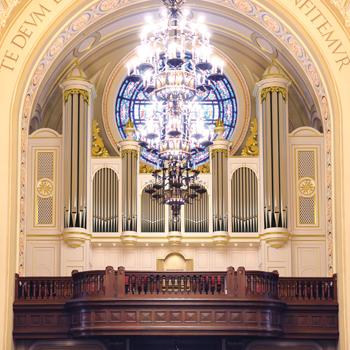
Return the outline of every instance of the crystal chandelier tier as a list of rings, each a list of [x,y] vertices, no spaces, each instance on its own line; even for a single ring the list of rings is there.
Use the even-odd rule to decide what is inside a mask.
[[[137,57],[128,64],[128,80],[141,84],[143,91],[149,98],[151,102],[145,117],[146,121],[139,131],[137,137],[141,146],[157,158],[157,170],[153,173],[154,181],[146,190],[154,199],[171,206],[174,220],[178,220],[181,207],[186,203],[190,203],[203,191],[203,187],[198,184],[198,173],[194,159],[196,154],[202,152],[211,145],[215,136],[213,128],[205,123],[199,102],[207,96],[213,89],[216,83],[224,78],[223,71],[223,62],[212,54],[212,48],[210,44],[210,35],[201,18],[197,21],[190,17],[190,11],[182,10],[183,0],[162,0],[165,7],[160,20],[156,22],[149,19],[141,34],[141,44],[137,49]]]

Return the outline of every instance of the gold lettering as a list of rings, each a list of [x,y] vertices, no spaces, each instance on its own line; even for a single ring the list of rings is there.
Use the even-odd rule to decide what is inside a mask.
[[[22,25],[19,29],[18,31],[24,35],[28,38],[30,38],[33,33],[34,32],[27,29],[29,28],[27,28]]]
[[[303,9],[305,6],[307,10],[314,6],[312,1],[310,0],[305,0],[299,7],[299,9]],[[298,2],[297,0],[295,1]],[[301,2],[300,0],[299,3]]]
[[[55,3],[58,4],[63,0],[54,0]]]
[[[14,36],[11,42],[13,44],[18,47],[22,49],[24,48],[27,42],[27,40],[25,36],[21,34],[18,34]]]
[[[321,31],[325,30],[329,30],[332,26],[328,21],[327,19],[326,21],[321,24],[317,27],[317,29],[323,37],[324,33],[324,32]]]
[[[342,46],[342,42],[338,39],[331,38],[332,34],[333,36],[334,31],[331,31],[329,32],[321,35],[326,38],[325,39],[326,43],[330,43],[328,45],[328,47],[334,46],[332,45],[338,44],[332,52],[335,54],[338,53],[336,54],[343,53],[347,53],[343,51],[342,52],[338,52],[339,47]]]
[[[41,4],[40,3],[41,12],[37,12],[35,11],[30,14],[31,20],[32,21],[28,20],[24,21],[24,23],[29,25],[36,26],[38,25],[37,20],[41,22],[42,22],[44,17],[46,17],[46,11],[47,13],[51,12],[50,10]]]
[[[12,71],[13,70],[15,66],[14,65],[17,61],[19,57],[19,55],[12,52],[10,52],[7,50],[1,62],[0,68],[2,68],[3,67]]]
[[[322,13],[317,9],[318,10],[318,14],[314,17],[311,19],[309,20],[313,23],[317,19],[321,17],[325,19]]]
[[[341,59],[336,60],[336,63],[340,63],[340,64],[339,70],[340,72],[343,67],[344,66],[348,65],[350,64],[350,60],[349,56],[346,56]]]

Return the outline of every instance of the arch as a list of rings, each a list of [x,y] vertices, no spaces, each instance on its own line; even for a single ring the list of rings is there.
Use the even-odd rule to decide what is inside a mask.
[[[174,252],[174,251],[169,253],[163,258],[165,259],[157,259],[157,271],[193,271],[193,259],[189,259],[185,258],[185,256],[179,252]]]
[[[348,97],[348,84],[349,70],[347,66],[341,70],[328,43],[306,15],[300,11],[295,1],[287,1],[277,0],[273,2],[245,0],[232,2],[236,9],[251,16],[273,28],[273,22],[269,16],[258,16],[254,11],[256,7],[268,13],[270,12],[281,21],[288,24],[293,34],[317,63],[316,69],[321,81],[320,90],[325,89],[319,100],[325,123],[325,131],[327,138],[328,170],[327,174],[328,192],[328,213],[335,206],[336,219],[335,228],[337,233],[336,248],[340,301],[341,349],[346,349],[350,332],[350,293],[345,281],[350,281],[350,271],[345,268],[350,262],[350,238],[347,231],[350,226],[350,218],[343,214],[350,210],[350,198],[345,194],[350,193],[350,184],[347,180],[350,176],[350,169],[348,165],[348,154],[344,151],[350,148],[350,121],[346,117],[350,109],[350,101]],[[25,88],[33,73],[38,87],[41,77],[49,71],[43,60],[36,72],[32,69],[42,59],[38,58],[38,52],[48,52],[42,48],[50,41],[52,33],[65,26],[65,21],[88,4],[71,0],[65,1],[56,1],[58,7],[46,15],[47,21],[41,24],[24,49],[12,56],[10,62],[15,61],[16,65],[13,69],[1,69],[0,74],[1,81],[7,81],[6,86],[1,87],[0,102],[2,109],[2,125],[4,132],[0,141],[1,152],[0,161],[2,165],[0,192],[2,203],[0,223],[0,231],[5,233],[0,238],[0,247],[1,264],[7,272],[1,275],[2,289],[0,293],[1,321],[5,326],[1,328],[2,348],[11,349],[11,309],[14,272],[19,269],[22,261],[18,257],[18,247],[23,246],[23,236],[19,231],[18,240],[14,239],[16,235],[18,222],[22,214],[19,209],[20,203],[25,200],[23,193],[18,194],[17,189],[21,181],[18,170],[25,159],[25,154],[20,155],[20,145],[25,146],[25,138],[21,140],[21,133],[26,134],[26,127],[33,102],[33,98]],[[8,26],[0,42],[0,62],[7,55],[11,55],[11,42],[17,30],[33,6],[37,6],[40,1],[34,0],[18,5],[18,11],[8,19]],[[336,16],[323,2],[317,2],[318,6],[332,24],[346,50],[350,50],[348,34]],[[297,53],[298,48],[293,37],[284,35],[285,39],[290,41],[290,48]],[[309,71],[310,81],[315,74],[315,70],[311,71],[309,63],[304,58],[303,70]],[[57,51],[63,50],[66,38],[61,38],[55,42]],[[333,240],[332,231],[334,223],[330,217],[328,233],[330,244]],[[84,20],[75,17],[75,26],[79,29],[83,24]],[[335,183],[335,204],[330,199],[333,195],[332,183]],[[332,181],[332,168],[333,160],[336,167],[334,180]],[[19,127],[23,119],[24,128]],[[102,1],[107,8],[108,1]],[[334,153],[332,156],[332,146],[334,146]],[[48,55],[54,53],[53,48]],[[332,251],[332,246],[327,247]]]

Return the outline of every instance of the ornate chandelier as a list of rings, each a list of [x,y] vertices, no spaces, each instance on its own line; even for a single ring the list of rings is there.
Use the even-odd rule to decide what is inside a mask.
[[[174,220],[178,219],[181,207],[186,203],[190,203],[203,191],[203,187],[198,184],[198,171],[196,170],[195,155],[203,151],[212,144],[215,135],[213,128],[205,123],[199,102],[205,98],[214,88],[216,83],[224,78],[223,71],[223,62],[212,55],[212,48],[210,44],[210,35],[201,18],[196,22],[190,15],[189,11],[181,10],[184,0],[163,0],[165,7],[159,22],[148,21],[141,34],[141,44],[137,50],[137,58],[128,64],[128,80],[135,82],[142,83],[143,92],[149,96],[151,103],[145,117],[146,121],[139,131],[137,136],[141,146],[157,158],[157,169],[153,174],[155,180],[146,190],[154,199],[171,206]]]

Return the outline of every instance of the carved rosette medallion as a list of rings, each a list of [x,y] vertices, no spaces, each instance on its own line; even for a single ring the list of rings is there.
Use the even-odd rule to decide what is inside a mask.
[[[298,190],[301,196],[307,197],[311,197],[314,195],[316,188],[315,180],[309,177],[304,177],[300,179],[298,185]]]
[[[53,197],[54,187],[53,181],[47,178],[43,178],[39,180],[36,187],[38,196],[44,198]]]

